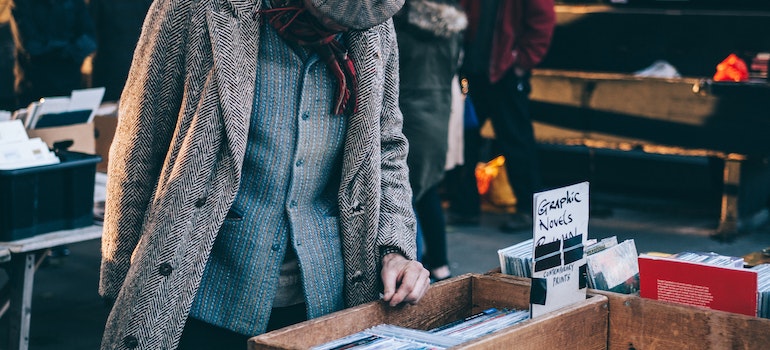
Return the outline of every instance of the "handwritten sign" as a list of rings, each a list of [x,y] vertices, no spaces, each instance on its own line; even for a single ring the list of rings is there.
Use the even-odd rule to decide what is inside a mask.
[[[589,214],[589,182],[584,182],[535,194],[533,200],[534,207],[533,211],[533,262],[531,300],[531,312],[533,318],[543,314],[586,299],[586,283],[584,278],[586,266],[583,249],[587,241]]]

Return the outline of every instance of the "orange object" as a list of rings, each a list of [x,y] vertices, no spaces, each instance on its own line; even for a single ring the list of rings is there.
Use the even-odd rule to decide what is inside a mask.
[[[735,54],[731,54],[717,65],[717,69],[713,79],[715,81],[728,81],[739,82],[748,80],[749,75],[747,66],[745,62]]]
[[[488,191],[492,182],[499,174],[500,170],[504,165],[505,159],[503,156],[499,156],[494,159],[486,163],[481,163],[477,165],[475,172],[477,183],[478,191],[480,195],[485,195]]]

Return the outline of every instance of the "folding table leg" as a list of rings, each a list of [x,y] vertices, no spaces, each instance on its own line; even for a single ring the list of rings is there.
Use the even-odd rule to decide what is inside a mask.
[[[32,290],[34,279],[36,260],[36,256],[34,252],[28,252],[12,258],[10,263],[11,267],[9,276],[10,294],[10,307],[8,311],[9,323],[9,349],[27,350],[29,346],[29,335],[31,312]]]

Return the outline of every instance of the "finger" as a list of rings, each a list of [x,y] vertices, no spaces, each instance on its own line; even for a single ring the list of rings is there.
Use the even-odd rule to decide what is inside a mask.
[[[396,265],[393,260],[386,262],[385,267],[384,265],[381,272],[381,276],[383,283],[383,301],[390,302],[396,292],[397,286],[399,284],[400,276],[402,273],[403,266]]]
[[[383,282],[383,301],[389,302],[392,298],[396,291],[397,275],[391,269],[383,268],[381,273],[381,277]]]
[[[427,293],[430,288],[430,279],[428,271],[421,275],[415,287],[410,294],[406,297],[404,301],[412,305],[416,305]]]

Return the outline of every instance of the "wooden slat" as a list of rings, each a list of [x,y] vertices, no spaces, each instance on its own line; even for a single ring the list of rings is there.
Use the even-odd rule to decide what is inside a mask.
[[[746,156],[738,154],[704,149],[696,149],[672,146],[660,145],[645,143],[603,140],[583,138],[555,138],[551,139],[538,140],[544,143],[554,143],[569,146],[584,146],[590,148],[615,150],[624,151],[640,151],[651,154],[672,155],[700,157],[714,157],[739,161],[745,160]]]
[[[491,307],[502,308],[513,308],[523,310],[529,309],[529,305],[530,287],[531,283],[529,279],[520,278],[500,274],[502,275],[490,275],[478,278],[474,278],[473,295],[473,304],[474,308],[471,312],[476,313]]]
[[[630,348],[649,350],[666,349],[768,349],[770,345],[770,320],[731,313],[681,305],[642,298],[635,296],[599,291],[591,291],[609,298],[609,323],[608,350],[626,350]]]
[[[608,325],[607,321],[608,315],[607,298],[599,296],[588,299],[585,304],[575,304],[535,319],[531,319],[509,328],[461,345],[455,348],[462,349],[506,349],[529,350],[554,349],[569,349],[594,350],[606,349],[607,343]]]

